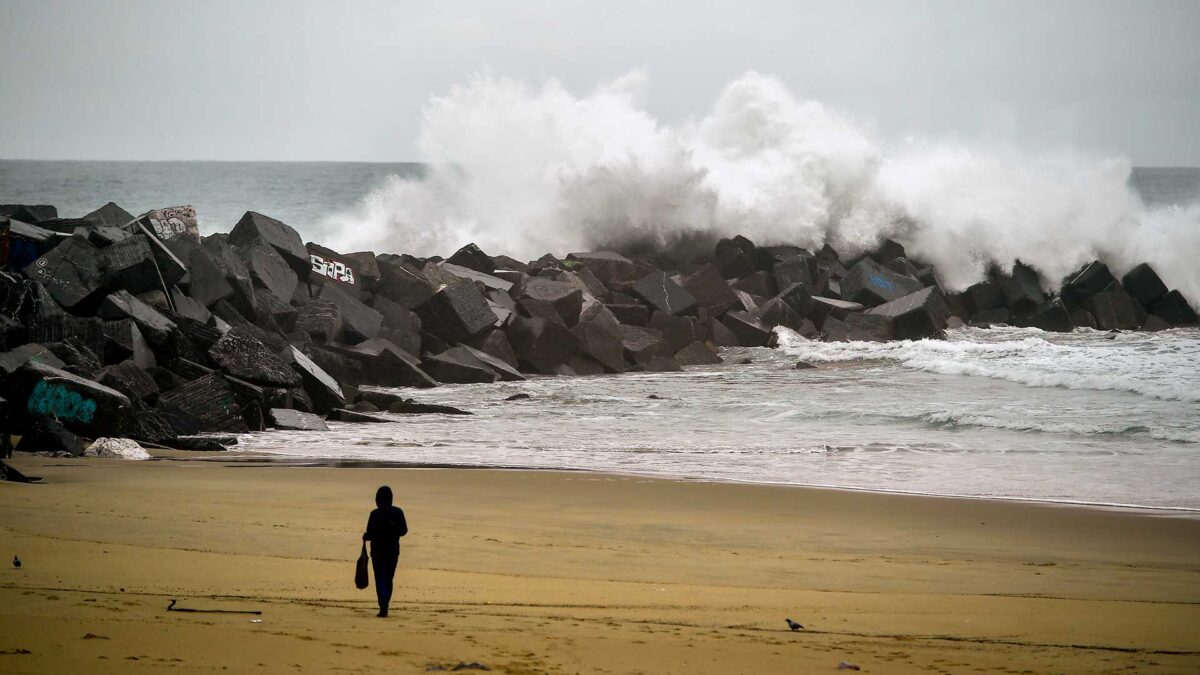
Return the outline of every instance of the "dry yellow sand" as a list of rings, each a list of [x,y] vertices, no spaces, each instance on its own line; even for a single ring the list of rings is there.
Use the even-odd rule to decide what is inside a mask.
[[[1200,520],[1077,507],[664,480],[580,473],[233,466],[211,461],[48,460],[18,456],[13,465],[48,479],[46,485],[0,485],[0,673],[197,671],[270,672],[420,672],[465,661],[512,673],[831,673],[845,660],[868,672],[1179,673],[1200,671]],[[409,518],[391,619],[374,618],[373,592],[353,589],[353,564],[375,487],[390,483]],[[260,624],[247,615],[166,612],[171,597],[190,608],[263,610]],[[807,630],[789,633],[783,618],[799,620]],[[26,562],[19,572],[6,562],[14,552]]]

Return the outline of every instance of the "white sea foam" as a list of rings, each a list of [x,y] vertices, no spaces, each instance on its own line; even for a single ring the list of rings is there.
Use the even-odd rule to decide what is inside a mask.
[[[1195,303],[1200,299],[1200,279],[1193,262],[1200,249],[1200,206],[1146,210],[1127,186],[1129,162],[1064,150],[1032,155],[995,143],[912,138],[886,147],[865,125],[820,102],[797,97],[777,79],[751,72],[726,85],[708,112],[677,125],[663,124],[640,104],[648,79],[636,71],[584,95],[573,94],[553,79],[540,86],[483,74],[432,99],[425,110],[419,148],[430,168],[425,178],[395,178],[363,199],[357,209],[327,218],[325,239],[342,247],[445,254],[472,240],[487,250],[525,257],[639,243],[663,247],[739,233],[762,243],[832,244],[849,251],[869,246],[883,236],[894,236],[914,254],[937,265],[946,285],[956,290],[978,279],[990,262],[1006,267],[1019,258],[1039,270],[1049,285],[1098,255],[1120,272],[1145,259]]]
[[[783,327],[779,331],[781,349],[791,355],[808,361],[829,362],[883,359],[915,370],[948,375],[961,375],[1000,379],[1035,387],[1063,387],[1071,389],[1130,392],[1164,400],[1200,402],[1200,331],[1176,330],[1159,333],[1127,333],[1110,340],[1097,340],[1086,333],[1065,336],[1018,328],[984,330],[967,328],[950,331],[951,339],[887,342],[819,342],[806,339]]]

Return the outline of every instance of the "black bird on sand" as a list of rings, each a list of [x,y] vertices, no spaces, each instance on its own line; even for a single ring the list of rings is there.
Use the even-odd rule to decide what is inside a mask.
[[[22,563],[18,556],[14,555],[12,563],[15,569],[19,569],[22,567]]]
[[[801,630],[804,628],[800,623],[795,622],[789,618],[786,618],[785,620],[790,630],[794,632]]]

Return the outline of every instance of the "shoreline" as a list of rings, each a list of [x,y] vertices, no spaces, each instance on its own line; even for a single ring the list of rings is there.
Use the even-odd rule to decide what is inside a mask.
[[[1141,513],[1152,516],[1200,519],[1200,508],[1145,505],[1007,496],[922,492],[880,488],[865,488],[824,484],[789,483],[678,475],[600,470],[585,468],[414,462],[414,463],[361,459],[310,458],[253,451],[230,450],[223,453],[205,453],[186,451],[171,451],[168,455],[155,448],[153,461],[191,461],[243,463],[261,462],[258,466],[273,466],[299,468],[449,470],[578,473],[617,477],[655,479],[671,481],[790,488],[958,500],[1044,505]]]

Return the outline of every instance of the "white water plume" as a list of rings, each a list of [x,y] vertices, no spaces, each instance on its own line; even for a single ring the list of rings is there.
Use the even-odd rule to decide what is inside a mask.
[[[1100,160],[1065,151],[1032,156],[1009,147],[961,141],[909,140],[888,148],[847,116],[817,101],[799,99],[777,79],[751,72],[725,86],[708,113],[675,126],[659,123],[639,102],[647,79],[636,71],[579,97],[552,80],[538,87],[507,78],[479,75],[431,100],[425,111],[419,147],[428,171],[423,178],[395,178],[365,197],[357,209],[326,219],[326,239],[342,248],[446,255],[472,240],[486,251],[530,259],[544,254],[644,244],[667,248],[684,241],[744,234],[759,244],[790,243],[816,248],[827,242],[844,251],[858,251],[889,235],[904,244],[913,257],[936,264],[946,286],[957,290],[979,279],[990,263],[1007,269],[1018,258],[1036,268],[1049,285],[1096,256],[1110,263],[1117,274],[1144,260],[1151,262],[1170,287],[1179,289],[1194,303],[1200,296],[1200,278],[1192,263],[1200,251],[1200,206],[1148,211],[1127,185],[1130,163],[1122,159]]]

